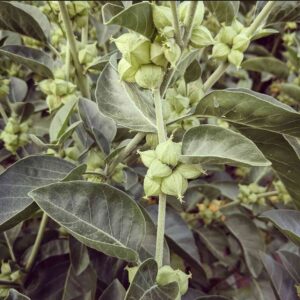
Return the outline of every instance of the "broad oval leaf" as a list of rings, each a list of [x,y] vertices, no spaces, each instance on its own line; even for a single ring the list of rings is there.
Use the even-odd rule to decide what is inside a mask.
[[[262,270],[262,264],[259,255],[259,251],[264,251],[264,242],[260,232],[256,226],[253,221],[244,215],[240,214],[232,214],[226,218],[225,224],[231,232],[238,240],[243,250],[246,263],[250,272],[253,277],[257,278]]]
[[[266,72],[274,75],[280,78],[287,78],[289,74],[289,70],[287,64],[278,59],[274,57],[254,57],[246,60],[242,63],[241,67],[246,70],[258,72]]]
[[[295,210],[276,209],[278,210],[272,210],[265,212],[261,215],[261,217],[270,221],[287,237],[299,246],[300,246],[300,212]]]
[[[54,76],[53,74],[54,62],[50,56],[44,52],[40,50],[24,46],[18,45],[8,45],[0,48],[0,54],[6,56],[16,63],[21,64],[27,67],[37,74],[41,75],[41,76],[49,78],[53,78]]]
[[[29,156],[20,160],[11,166],[0,175],[0,188],[1,192],[0,197],[0,205],[1,209],[0,216],[0,231],[6,230],[14,226],[31,215],[37,208],[32,199],[27,194],[32,190],[38,187],[50,184],[63,179],[75,166],[67,161],[55,157],[47,156],[37,156]]]
[[[11,77],[10,82],[10,87],[9,96],[8,94],[9,99],[12,103],[16,102],[20,102],[24,100],[26,96],[28,91],[28,87],[26,82],[23,80],[19,78],[15,77]]]
[[[279,251],[279,255],[282,262],[288,272],[295,282],[299,283],[300,281],[300,256],[294,253],[287,251]]]
[[[104,5],[102,10],[103,16],[104,24],[110,25],[112,24],[121,26],[129,29],[139,33],[145,36],[150,39],[154,36],[156,30],[153,21],[151,4],[148,2],[144,2],[140,3],[137,3],[128,7],[127,9],[123,9],[123,8],[113,3],[108,3]]]
[[[253,166],[267,166],[271,163],[264,157],[262,153],[253,142],[242,135],[229,129],[213,125],[201,125],[188,130],[184,135],[182,143],[182,153],[181,160],[188,163],[199,163],[197,162],[212,164],[227,164]]]
[[[258,93],[245,89],[229,89],[225,90],[214,91],[206,95],[198,104],[194,114],[205,116],[214,116],[235,123],[266,130],[290,135],[300,137],[300,114],[288,106],[280,102],[269,96]]]
[[[283,83],[281,86],[281,90],[287,95],[295,100],[295,101],[300,102],[300,87],[298,85],[290,83]]]
[[[158,269],[157,264],[154,259],[148,259],[141,264],[137,272],[134,277],[132,282],[126,294],[125,300],[175,300],[179,292],[179,288],[177,282],[173,282],[161,287],[157,285],[156,280],[157,273]]]
[[[112,283],[106,288],[100,297],[99,300],[106,300],[110,299],[117,300],[124,300],[126,292],[125,288],[124,287],[120,282],[118,279],[114,279]]]
[[[46,16],[42,13],[40,9],[36,7],[15,1],[1,1],[0,20],[0,28],[12,31],[24,35],[28,36],[46,43],[50,35],[50,24]]]
[[[155,113],[154,114],[153,100],[150,92],[145,90],[140,90],[136,84],[124,82],[120,80],[118,73],[113,66],[109,63],[104,69],[98,79],[96,90],[96,97],[99,109],[103,114],[113,119],[120,126],[129,128],[133,130],[145,132],[156,132]]]
[[[108,185],[82,181],[71,181],[48,185],[33,191],[29,194],[35,201],[51,218],[64,227],[76,238],[84,244],[108,255],[129,261],[138,262],[138,252],[144,239],[146,227],[144,217],[139,207],[128,195],[121,191]]]

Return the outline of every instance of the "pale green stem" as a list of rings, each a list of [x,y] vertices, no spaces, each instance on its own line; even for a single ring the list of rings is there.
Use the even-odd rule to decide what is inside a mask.
[[[6,232],[3,233],[7,244],[8,248],[12,261],[16,262],[16,257],[15,257],[12,244],[11,244]]]
[[[81,41],[85,46],[88,42],[88,31],[89,19],[87,14],[86,18],[86,22],[85,25],[82,29]]]
[[[33,265],[39,250],[42,240],[44,236],[45,231],[48,219],[48,217],[46,213],[43,213],[42,219],[41,220],[36,238],[29,257],[27,262],[25,266],[25,271],[28,272],[30,271]]]
[[[228,66],[229,66],[228,63],[224,63],[223,61],[218,67],[210,76],[206,81],[203,86],[204,93],[205,92],[207,92],[221,77],[225,72]]]
[[[185,27],[185,30],[183,38],[183,47],[185,48],[187,45],[189,41],[191,34],[194,21],[195,15],[197,8],[198,5],[198,1],[190,1],[187,18],[187,23]]]
[[[156,248],[155,258],[159,269],[163,264],[163,258],[164,242],[165,226],[166,204],[166,195],[162,193],[158,195],[159,197],[157,224]],[[156,123],[159,143],[165,142],[167,138],[166,134],[162,108],[162,101],[159,89],[158,89],[153,92],[155,108],[156,118]]]
[[[276,2],[277,1],[268,1],[267,3],[261,11],[257,16],[249,27],[247,31],[247,34],[250,36],[254,34],[262,23],[266,21],[267,18],[274,6]]]
[[[279,194],[278,191],[268,191],[270,192],[266,192],[258,194],[257,197],[261,198],[265,197],[276,196]]]
[[[68,40],[66,46],[66,51],[65,64],[66,72],[65,76],[67,81],[71,80],[70,79],[70,73],[71,63],[71,59],[70,46]]]
[[[179,22],[178,16],[177,7],[176,1],[169,1],[171,7],[172,15],[173,17],[172,22],[175,32],[175,39],[177,44],[181,47],[182,47],[182,43],[180,27]]]
[[[68,41],[70,46],[70,50],[75,68],[77,77],[77,81],[81,92],[84,97],[90,98],[90,94],[89,87],[87,79],[84,75],[83,69],[80,63],[79,62],[77,48],[75,37],[73,33],[71,21],[64,1],[59,1],[58,3],[59,5],[62,18],[66,34],[67,40]]]
[[[3,119],[4,123],[6,124],[8,120],[8,117],[4,109],[2,104],[0,102],[0,114]]]

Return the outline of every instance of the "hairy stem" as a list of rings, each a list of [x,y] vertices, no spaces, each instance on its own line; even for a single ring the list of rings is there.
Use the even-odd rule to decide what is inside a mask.
[[[158,214],[157,223],[156,249],[155,258],[159,268],[162,266],[163,262],[164,234],[165,232],[165,226],[166,204],[166,195],[162,193],[159,196]],[[163,117],[162,106],[162,101],[159,89],[158,89],[153,92],[154,98],[157,130],[159,143],[165,142],[167,137],[166,134],[164,121]]]
[[[84,76],[83,69],[78,59],[77,48],[75,37],[73,33],[71,21],[64,1],[59,1],[58,3],[59,5],[62,18],[67,38],[67,40],[70,46],[70,50],[75,68],[78,81],[79,88],[81,92],[84,97],[90,98],[90,93],[88,84],[87,77]]]
[[[187,20],[188,20],[186,25],[184,34],[183,39],[183,47],[186,47],[188,43],[190,38],[193,25],[196,11],[197,10],[198,2],[199,1],[190,1],[190,3],[188,11]]]
[[[89,20],[88,15],[86,18],[85,25],[82,29],[81,40],[81,41],[85,46],[88,42],[88,30]]]
[[[175,39],[177,44],[181,47],[182,47],[182,43],[180,27],[179,22],[178,16],[177,9],[176,1],[169,1],[171,8],[173,18],[172,21],[175,32]]]
[[[66,80],[69,81],[70,79],[70,74],[71,60],[70,45],[68,41],[67,40],[66,49],[65,65],[66,69]]]
[[[38,232],[31,252],[27,262],[25,266],[25,271],[28,272],[30,271],[33,265],[39,250],[45,231],[48,219],[48,217],[46,213],[43,213],[43,215],[40,223]]]
[[[4,234],[5,240],[7,244],[8,248],[12,261],[16,262],[16,258],[13,250],[13,246],[10,242],[10,241],[6,232],[2,233]]]
[[[257,195],[259,198],[274,196],[277,196],[279,194],[278,191],[271,191],[267,192],[261,193]]]
[[[218,67],[210,76],[206,81],[203,86],[204,93],[205,92],[207,92],[221,77],[225,72],[227,68],[230,65],[227,63],[222,62]]]

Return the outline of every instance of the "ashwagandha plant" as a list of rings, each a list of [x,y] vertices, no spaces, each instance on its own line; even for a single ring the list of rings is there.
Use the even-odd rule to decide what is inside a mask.
[[[24,1],[1,1],[0,6],[0,173],[0,299],[67,300],[224,300],[228,299],[291,300],[298,299],[300,292],[299,240],[300,170],[299,55],[299,39],[300,5],[297,1]]]

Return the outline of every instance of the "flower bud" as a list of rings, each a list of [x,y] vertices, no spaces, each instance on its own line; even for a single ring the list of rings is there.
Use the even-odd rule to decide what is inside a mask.
[[[182,201],[183,196],[186,191],[188,187],[188,182],[179,172],[175,171],[172,174],[167,177],[163,178],[162,181],[161,188],[162,192],[168,195],[175,196],[179,199],[178,200]]]
[[[190,4],[193,1],[183,1],[179,6],[179,19],[185,26],[188,24],[188,20],[190,16],[189,17],[188,12]],[[203,21],[205,8],[204,7],[203,1],[198,1],[197,9],[196,10],[194,19],[193,26],[200,25],[202,22]]]
[[[146,151],[140,151],[138,152],[144,165],[149,168],[152,163],[156,158],[156,154],[154,150],[148,150]]]
[[[104,162],[105,157],[103,153],[101,151],[94,149],[92,149],[88,154],[87,161],[86,159],[87,169],[88,171],[92,171],[98,168],[100,168],[104,167],[105,163]]]
[[[186,130],[186,131],[192,128],[200,125],[200,122],[198,118],[196,117],[192,117],[184,119],[182,124],[181,124],[184,130]]]
[[[126,59],[123,58],[119,61],[118,66],[118,70],[121,80],[123,80],[129,82],[135,82],[135,75],[138,69],[138,68],[132,66]]]
[[[225,44],[230,45],[232,45],[234,37],[237,35],[236,31],[230,26],[226,26],[222,28],[221,29],[217,36],[218,41]]]
[[[123,166],[124,168],[123,164],[119,164],[115,170],[112,176],[112,180],[115,182],[120,184],[123,183],[124,179]]]
[[[152,62],[157,65],[159,66],[166,67],[167,63],[167,61],[164,54],[163,47],[158,43],[155,42],[151,44],[150,53],[150,57]]]
[[[165,6],[152,5],[152,7],[153,21],[155,26],[158,30],[162,30],[167,26],[172,26],[172,13],[170,8]]]
[[[142,65],[137,72],[135,76],[135,79],[138,85],[146,89],[151,89],[153,90],[159,87],[163,79],[164,74],[162,68],[158,66],[151,64],[147,64],[149,65]]]
[[[144,181],[144,190],[145,194],[147,197],[152,196],[158,196],[161,192],[161,178],[150,178],[149,176],[145,176]]]
[[[157,156],[160,161],[168,165],[174,166],[174,168],[177,164],[179,160],[181,153],[181,143],[176,143],[171,140],[173,139],[170,139],[165,142],[159,144],[156,149],[155,151]]]
[[[190,41],[191,41],[191,45],[196,48],[200,48],[209,46],[214,44],[214,40],[210,32],[205,26],[200,25],[198,26],[193,28]]]
[[[156,178],[158,177],[160,178],[169,176],[172,172],[172,169],[167,165],[163,163],[158,159],[154,159],[151,164],[146,175],[152,178]]]
[[[62,105],[61,99],[57,96],[53,95],[48,95],[46,99],[46,102],[49,109],[50,113],[58,108]]]
[[[0,99],[6,97],[8,95],[9,91],[9,80],[7,79],[0,79]]]
[[[80,152],[76,146],[72,146],[74,147],[69,147],[65,149],[65,154],[67,157],[68,158],[74,161],[77,161],[80,155]]]
[[[166,59],[170,62],[172,66],[175,66],[180,57],[181,53],[181,49],[180,48],[177,44],[174,39],[170,39],[165,43],[164,44],[163,49]]]
[[[228,57],[228,61],[232,64],[236,66],[238,68],[239,68],[243,60],[244,56],[242,52],[237,50],[234,50],[232,49],[229,54]]]
[[[176,171],[180,173],[184,178],[189,179],[194,179],[200,176],[203,172],[203,171],[202,167],[198,164],[180,164],[176,169]]]
[[[228,55],[229,55],[230,51],[230,49],[226,44],[222,43],[217,43],[213,46],[212,53],[212,57],[221,60],[226,60]]]
[[[94,44],[87,45],[81,50],[78,53],[78,58],[80,63],[82,64],[86,64],[86,65],[90,63],[96,58],[98,53],[96,43],[92,43]]]
[[[245,33],[241,33],[237,35],[236,36],[233,41],[233,45],[232,49],[242,51],[240,52],[244,52],[248,47],[250,43],[250,39],[248,37]]]
[[[176,282],[178,283],[180,296],[184,295],[187,292],[188,288],[188,281],[190,277],[191,279],[191,274],[187,274],[178,269],[176,270],[172,269],[172,267],[167,265],[162,267],[158,270],[156,281],[160,286],[164,286],[172,282]],[[180,298],[181,297],[177,298],[180,299]]]

